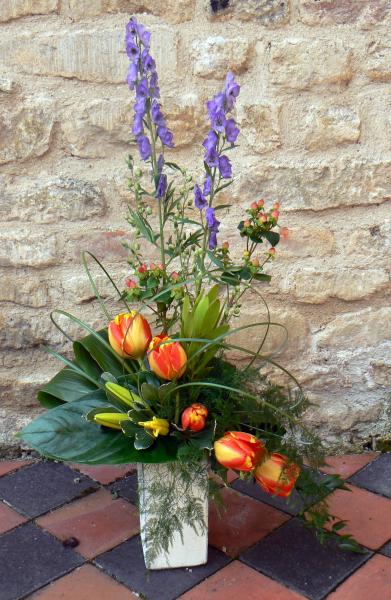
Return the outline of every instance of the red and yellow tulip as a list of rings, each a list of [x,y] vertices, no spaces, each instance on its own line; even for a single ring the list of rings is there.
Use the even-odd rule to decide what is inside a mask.
[[[216,441],[214,445],[215,454],[217,461],[225,467],[243,471],[252,471],[260,461],[266,451],[262,442],[252,435],[244,432],[231,432],[226,433],[223,437]]]
[[[257,482],[264,491],[270,494],[286,498],[290,495],[299,476],[300,472],[299,466],[289,461],[287,456],[277,453],[272,453],[269,457],[260,464],[255,470],[254,474]]]
[[[205,428],[206,419],[208,415],[208,409],[203,405],[198,403],[194,403],[185,409],[182,414],[181,419],[182,428],[197,432]]]
[[[185,351],[179,342],[171,341],[168,336],[162,334],[153,338],[149,346],[150,350],[148,357],[149,364],[152,371],[159,377],[166,380],[172,380],[181,377],[186,370],[187,356]]]
[[[117,354],[124,358],[139,359],[144,355],[148,347],[152,337],[150,326],[144,317],[135,311],[119,314],[108,324],[108,335],[110,344]]]

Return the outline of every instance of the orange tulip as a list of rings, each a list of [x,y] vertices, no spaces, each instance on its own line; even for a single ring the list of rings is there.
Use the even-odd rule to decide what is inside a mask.
[[[214,446],[215,454],[217,461],[225,467],[243,471],[252,471],[260,461],[266,451],[262,442],[251,434],[240,432],[227,432],[224,436],[215,442]]]
[[[290,463],[288,457],[277,453],[272,453],[269,457],[256,468],[254,474],[257,482],[264,491],[270,494],[287,498],[291,493],[293,489],[300,472],[299,466],[294,463]]]
[[[162,379],[169,380],[181,377],[186,370],[187,356],[185,351],[179,342],[171,341],[168,336],[162,334],[153,338],[149,346],[150,350],[148,357],[150,367],[153,372]]]
[[[204,429],[208,412],[207,408],[203,405],[198,403],[194,403],[185,409],[182,414],[181,418],[182,428],[191,430],[196,432]]]
[[[111,347],[122,357],[136,359],[140,358],[145,354],[152,337],[150,326],[144,317],[135,311],[119,314],[108,324],[108,336]]]

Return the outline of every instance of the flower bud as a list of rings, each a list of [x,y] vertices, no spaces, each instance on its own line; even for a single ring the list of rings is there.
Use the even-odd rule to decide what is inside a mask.
[[[138,268],[138,272],[142,274],[146,272],[147,270],[147,266],[144,264],[143,264]]]
[[[253,210],[257,210],[258,206],[257,202],[253,202],[251,205],[251,209]]]
[[[142,357],[145,353],[152,338],[150,326],[144,317],[135,311],[127,313],[122,313],[116,316],[108,325],[108,336],[111,347],[123,358],[130,358],[137,359]]]
[[[254,473],[256,481],[264,491],[270,494],[286,498],[290,495],[299,476],[300,472],[299,466],[294,463],[290,463],[287,457],[278,453],[273,453],[267,459],[257,466]]]
[[[226,250],[230,249],[229,248],[229,243],[228,241],[224,241],[222,245],[222,248]]]
[[[268,220],[268,218],[266,214],[265,213],[261,213],[259,216],[259,218],[262,223],[266,223]]]
[[[130,420],[129,416],[125,413],[100,413],[95,415],[94,416],[94,421],[98,424],[110,428],[120,430],[122,429],[121,424],[124,421],[128,421]]]
[[[266,451],[262,442],[258,439],[250,434],[242,432],[227,432],[224,436],[215,442],[214,448],[216,460],[225,467],[243,471],[251,471],[255,468],[262,458]]]
[[[257,205],[259,208],[263,207],[265,203],[264,199],[260,199],[259,201],[258,199]]]
[[[208,410],[203,404],[194,403],[185,409],[182,414],[181,419],[182,429],[188,429],[195,432],[200,431],[205,428],[206,419],[208,415]]]
[[[254,267],[258,267],[260,266],[260,262],[258,258],[253,258],[255,259],[252,259],[251,263]]]
[[[279,216],[279,211],[277,210],[273,210],[271,214],[273,218],[277,220]]]
[[[171,279],[175,281],[179,279],[180,275],[176,272],[174,271],[171,275]]]
[[[186,370],[187,356],[185,351],[179,342],[171,341],[168,336],[162,334],[153,338],[149,346],[150,350],[148,357],[149,364],[152,371],[159,377],[166,380],[170,380],[181,377]]]
[[[164,267],[162,263],[159,263],[158,268],[160,271],[164,271]]]
[[[273,257],[276,255],[276,249],[273,247],[272,247],[268,250],[268,254]]]
[[[133,289],[138,287],[137,282],[131,279],[126,279],[125,283],[127,287]]]
[[[244,259],[248,259],[250,257],[250,253],[248,251],[244,251],[242,256],[243,256]]]
[[[251,222],[249,220],[245,220],[243,224],[244,228],[249,228],[251,226]]]

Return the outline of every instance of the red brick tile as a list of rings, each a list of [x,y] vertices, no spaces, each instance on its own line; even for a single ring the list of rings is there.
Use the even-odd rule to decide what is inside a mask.
[[[362,544],[372,549],[378,549],[391,538],[391,500],[354,486],[347,486],[352,492],[338,490],[331,495],[328,499],[331,513],[348,522],[348,526],[343,532],[349,532]]]
[[[366,563],[363,567],[356,572],[337,588],[338,589],[326,598],[332,600],[385,600],[391,596],[391,559],[383,556],[377,555]]]
[[[222,492],[226,511],[224,508],[220,518],[215,507],[212,503],[209,518],[209,543],[217,548],[222,550],[231,557],[235,557],[290,518],[276,509],[245,495],[239,493],[226,487]]]
[[[4,533],[25,522],[28,520],[17,512],[4,503],[0,501],[0,534]]]
[[[109,484],[125,476],[130,473],[136,470],[136,466],[131,464],[127,465],[93,465],[71,464],[69,466],[90,477],[94,480],[104,485]]]
[[[8,461],[0,461],[0,477],[9,473],[13,471],[15,471],[22,467],[30,464],[34,464],[34,461],[30,460],[10,460]]]
[[[366,465],[374,460],[378,455],[378,453],[372,452],[356,455],[328,456],[326,460],[328,467],[321,467],[323,472],[331,474],[339,474],[342,478],[346,479],[348,478]]]
[[[139,597],[107,575],[100,571],[92,565],[87,564],[63,577],[28,597],[29,600],[131,600],[135,600]]]
[[[235,561],[216,573],[188,592],[181,596],[179,600],[236,600],[241,597],[250,600],[304,600],[304,597],[292,591],[269,578],[248,567],[237,561]]]
[[[38,524],[62,540],[74,537],[81,543],[75,549],[86,558],[91,558],[110,549],[138,533],[139,529],[139,523],[137,510],[125,500],[119,499],[114,499],[108,491],[102,489],[82,499],[78,500],[36,520]]]

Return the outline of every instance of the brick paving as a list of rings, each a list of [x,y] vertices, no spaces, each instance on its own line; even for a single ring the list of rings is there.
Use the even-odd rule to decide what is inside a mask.
[[[209,559],[206,565],[189,569],[146,571],[143,561],[137,512],[137,480],[134,466],[123,467],[67,465],[50,462],[8,461],[0,462],[0,600],[130,600],[138,598],[145,600],[236,600],[240,595],[249,600],[384,600],[391,597],[391,454],[368,453],[364,455],[331,457],[325,472],[334,471],[347,479],[351,492],[336,491],[330,496],[332,513],[349,521],[349,530],[368,549],[366,554],[346,553],[330,545],[322,547],[295,516],[299,507],[294,501],[289,505],[265,494],[259,488],[235,480],[232,488],[223,490],[227,508],[220,518],[212,505],[210,512]]]

